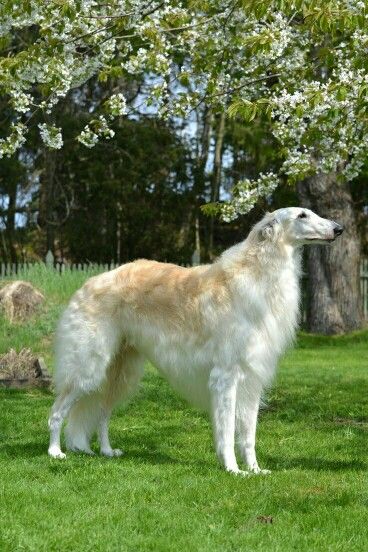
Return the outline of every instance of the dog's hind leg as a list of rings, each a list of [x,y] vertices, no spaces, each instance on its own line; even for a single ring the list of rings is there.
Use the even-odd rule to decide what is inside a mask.
[[[101,417],[100,407],[101,399],[101,390],[96,391],[85,394],[74,404],[70,411],[65,431],[67,449],[76,452],[83,452],[87,454],[94,454],[90,447],[90,440],[96,428]]]
[[[105,384],[109,367],[119,349],[121,339],[120,326],[91,308],[86,315],[86,306],[89,300],[94,304],[91,297],[83,298],[83,293],[71,301],[61,318],[57,329],[55,343],[55,372],[54,376],[55,386],[59,396],[52,410],[49,423],[51,435],[49,454],[56,457],[64,457],[60,449],[60,433],[63,420],[68,416],[68,421],[66,429],[66,441],[69,449],[91,453],[89,442],[91,435],[96,429],[101,417],[101,393]]]
[[[68,414],[70,410],[80,396],[80,391],[75,389],[71,390],[67,390],[59,394],[59,395],[53,405],[48,423],[50,431],[50,441],[48,451],[49,455],[54,458],[65,458],[66,455],[61,451],[60,442],[60,438],[62,425],[65,418]]]
[[[112,411],[115,405],[119,402],[127,403],[137,389],[140,380],[143,374],[143,366],[144,360],[135,349],[129,348],[122,348],[118,355],[116,355],[109,368],[106,381],[101,396],[101,415],[98,430],[98,435],[100,443],[100,453],[108,457],[119,456],[123,453],[121,449],[112,448],[109,438],[108,430],[108,426]]]
[[[236,427],[240,454],[250,471],[257,474],[265,474],[270,473],[269,470],[264,470],[260,469],[257,461],[255,448],[257,419],[260,405],[262,390],[262,386],[256,378],[250,376],[238,386],[236,403]]]

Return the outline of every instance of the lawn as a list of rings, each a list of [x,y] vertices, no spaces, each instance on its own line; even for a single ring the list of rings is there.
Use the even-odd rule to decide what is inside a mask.
[[[368,547],[368,465],[367,456],[368,434],[368,332],[339,338],[325,338],[301,335],[296,348],[282,360],[275,384],[268,396],[268,405],[261,414],[258,432],[258,455],[261,466],[272,470],[272,475],[241,478],[225,473],[219,468],[213,450],[210,427],[206,416],[188,407],[149,366],[138,396],[131,405],[114,413],[111,431],[113,444],[124,448],[125,456],[113,459],[70,454],[65,461],[52,460],[47,457],[47,418],[53,394],[42,391],[0,391],[0,551],[78,551],[83,552],[136,551],[266,551],[366,551]],[[25,274],[26,278],[36,283],[48,295],[47,307],[37,320],[23,326],[10,327],[4,320],[0,320],[0,353],[11,347],[31,346],[51,363],[51,340],[56,318],[73,290],[85,279],[84,273],[68,273],[60,277],[40,268]]]

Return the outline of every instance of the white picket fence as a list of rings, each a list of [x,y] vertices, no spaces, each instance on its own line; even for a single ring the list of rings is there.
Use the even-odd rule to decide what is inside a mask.
[[[55,261],[51,253],[46,256],[46,265],[52,267],[59,272],[62,273],[66,271],[104,271],[111,270],[118,267],[121,264],[113,262],[108,263],[70,263]],[[361,260],[360,275],[360,280],[362,304],[363,313],[365,320],[368,320],[368,258],[366,258]],[[4,263],[0,262],[0,278],[14,276],[31,267],[38,263],[33,262],[9,263]],[[195,255],[193,255],[193,264],[197,264],[196,261]]]

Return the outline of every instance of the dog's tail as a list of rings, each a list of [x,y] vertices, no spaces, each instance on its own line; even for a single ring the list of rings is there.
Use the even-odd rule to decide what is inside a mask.
[[[120,401],[127,403],[134,393],[143,374],[142,359],[136,350],[124,348],[116,355],[107,370],[106,378],[99,388],[83,395],[77,401],[72,407],[67,418],[67,425],[65,431],[67,448],[71,450],[91,453],[90,445],[90,441],[93,434],[97,429],[101,420],[102,416],[110,413],[115,405]]]
[[[72,408],[68,416],[67,425],[65,431],[67,448],[74,451],[81,451],[91,453],[90,444],[90,440],[93,434],[96,430],[102,414],[101,403],[101,396],[100,392],[96,391],[82,397],[78,401]]]

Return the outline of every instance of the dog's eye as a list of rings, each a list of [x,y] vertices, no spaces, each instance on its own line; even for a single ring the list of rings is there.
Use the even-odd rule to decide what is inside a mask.
[[[307,214],[304,212],[303,212],[299,214],[297,218],[303,219],[301,218],[307,218]]]

